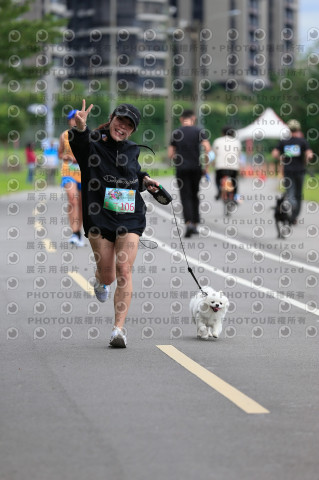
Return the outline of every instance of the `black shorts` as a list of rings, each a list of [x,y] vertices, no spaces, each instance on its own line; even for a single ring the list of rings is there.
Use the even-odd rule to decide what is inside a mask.
[[[100,235],[105,239],[113,243],[115,243],[117,237],[129,233],[134,233],[138,235],[138,236],[142,236],[143,232],[142,230],[127,229],[126,227],[122,226],[115,231],[113,231],[105,229],[101,229],[97,227],[94,227],[90,228],[89,233],[93,234],[94,235]],[[88,234],[84,236],[88,237]]]

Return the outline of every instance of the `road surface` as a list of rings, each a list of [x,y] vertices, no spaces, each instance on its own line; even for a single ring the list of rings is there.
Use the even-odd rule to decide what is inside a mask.
[[[148,226],[144,236],[158,243],[157,249],[140,248],[134,268],[134,295],[126,325],[128,341],[127,350],[112,350],[108,346],[113,317],[112,299],[102,306],[93,296],[91,283],[94,273],[94,263],[87,239],[83,249],[68,245],[67,202],[60,188],[37,184],[35,191],[9,195],[1,198],[1,288],[3,315],[0,328],[1,354],[1,480],[106,480],[182,479],[247,480],[313,480],[318,477],[318,283],[318,204],[304,202],[301,220],[286,240],[277,240],[272,208],[277,194],[277,181],[248,178],[241,181],[242,202],[231,218],[224,218],[222,204],[214,201],[215,190],[213,184],[203,184],[201,191],[203,223],[199,235],[183,240],[188,261],[200,283],[225,292],[231,302],[220,340],[198,341],[189,313],[189,302],[197,287],[182,255],[170,207],[161,207],[145,192],[148,208]],[[181,210],[174,179],[163,177],[162,182],[174,195],[174,206],[179,222]]]

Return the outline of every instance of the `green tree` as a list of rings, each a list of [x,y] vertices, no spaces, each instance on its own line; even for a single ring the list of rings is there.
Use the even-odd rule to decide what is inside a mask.
[[[318,123],[318,102],[319,80],[319,65],[309,66],[303,60],[298,66],[299,68],[287,70],[284,74],[275,78],[272,89],[262,91],[257,97],[257,102],[271,107],[282,119],[285,122],[293,118],[297,119],[301,122],[303,133],[316,153],[319,136]]]
[[[12,79],[16,81],[27,80],[37,77],[41,77],[48,67],[48,58],[45,54],[44,50],[46,45],[58,42],[62,37],[61,27],[65,24],[65,20],[55,19],[53,15],[48,14],[37,20],[29,20],[23,16],[30,10],[30,6],[34,0],[28,0],[22,4],[9,0],[0,0],[0,29],[1,33],[0,54],[0,76],[3,84]]]
[[[44,118],[28,112],[28,106],[31,104],[39,104],[43,103],[43,95],[40,93],[34,93],[28,89],[20,89],[17,91],[11,91],[4,87],[0,87],[0,96],[1,100],[0,105],[0,122],[1,126],[0,131],[0,142],[15,144],[19,142],[24,131],[30,126],[36,124],[40,128],[44,129]],[[17,136],[16,132],[20,132]]]

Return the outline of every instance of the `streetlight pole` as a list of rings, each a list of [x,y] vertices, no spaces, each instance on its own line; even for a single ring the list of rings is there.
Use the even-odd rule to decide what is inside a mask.
[[[115,110],[117,101],[117,40],[116,36],[117,20],[117,4],[116,0],[110,0],[110,65],[111,69],[110,76],[110,111],[112,112]]]
[[[55,81],[53,69],[51,64],[52,62],[52,45],[48,45],[47,53],[48,59],[48,64],[50,65],[49,72],[47,79],[47,83],[45,97],[45,102],[47,110],[45,120],[45,129],[49,145],[52,140],[54,136],[54,118],[53,113],[54,103],[53,99],[54,93],[54,89]]]
[[[165,126],[164,130],[165,146],[166,149],[169,145],[172,131],[173,122],[172,121],[172,107],[173,103],[172,88],[172,81],[173,77],[172,70],[173,67],[171,57],[172,53],[172,23],[171,19],[173,14],[175,10],[175,7],[170,7],[168,0],[166,5],[167,9],[167,22],[166,37],[167,45],[166,68],[167,73],[166,78],[166,86],[167,96],[165,100]]]
[[[198,20],[195,20],[190,32],[191,44],[192,47],[191,50],[193,53],[192,61],[193,89],[193,106],[194,112],[200,124],[201,123],[199,114],[200,106],[201,94],[199,85],[200,85],[201,74],[200,57],[200,25]]]

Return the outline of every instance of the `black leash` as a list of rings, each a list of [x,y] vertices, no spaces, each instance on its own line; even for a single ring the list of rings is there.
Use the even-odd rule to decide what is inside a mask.
[[[204,292],[197,279],[192,269],[189,265],[187,258],[182,240],[177,222],[177,221],[173,205],[173,202],[171,202],[172,209],[175,222],[179,238],[182,249],[185,259],[188,269],[188,271],[191,275],[196,283],[199,289],[204,296],[205,296],[209,295],[205,292]]]
[[[182,240],[178,226],[176,217],[173,205],[173,199],[169,192],[165,190],[165,188],[160,184],[156,192],[149,192],[155,199],[159,203],[163,205],[168,205],[170,202],[171,204],[174,218],[179,238],[180,242],[188,269],[189,274],[190,273],[197,285],[203,296],[207,296],[207,292],[204,292],[197,279],[192,269],[189,265],[187,258]],[[145,239],[142,239],[142,245],[146,246],[145,243]],[[157,248],[157,243],[155,247],[147,247],[150,248]]]

